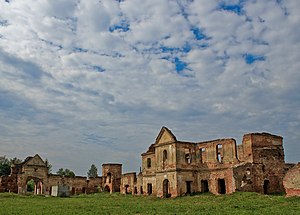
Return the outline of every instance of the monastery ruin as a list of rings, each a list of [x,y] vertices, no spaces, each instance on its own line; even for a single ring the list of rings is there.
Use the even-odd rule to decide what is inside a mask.
[[[27,184],[29,180],[33,180],[35,185],[34,194],[66,196],[83,193],[93,193],[103,191],[137,195],[153,195],[159,197],[174,197],[196,193],[210,192],[214,194],[228,194],[238,191],[258,192],[263,194],[280,193],[286,192],[288,196],[295,195],[300,195],[300,186],[299,181],[300,165],[286,164],[284,160],[283,137],[266,133],[252,133],[243,135],[242,145],[237,145],[235,139],[222,139],[200,142],[190,142],[178,141],[173,133],[167,127],[162,127],[154,143],[150,145],[147,151],[141,155],[142,159],[141,171],[137,174],[135,172],[122,174],[122,164],[115,164],[111,163],[102,165],[102,177],[88,178],[79,176],[71,177],[64,177],[48,173],[47,165],[39,155],[27,158],[20,164],[16,164],[11,167],[11,175],[0,177],[0,192],[13,192],[23,194],[27,193]]]

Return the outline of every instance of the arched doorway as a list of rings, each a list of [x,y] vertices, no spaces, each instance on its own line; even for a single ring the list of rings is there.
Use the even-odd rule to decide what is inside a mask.
[[[107,184],[104,188],[104,192],[110,192],[110,188]]]
[[[171,196],[169,192],[169,180],[167,179],[166,178],[163,182],[163,195],[166,199],[167,198]]]
[[[33,177],[28,177],[26,181],[26,192],[33,193],[35,195],[39,195],[43,194],[43,183],[41,179]]]
[[[33,179],[29,179],[26,184],[26,192],[30,193],[34,193],[35,185],[35,183]]]
[[[125,194],[129,194],[129,190],[128,192],[129,188],[129,185],[125,185]]]

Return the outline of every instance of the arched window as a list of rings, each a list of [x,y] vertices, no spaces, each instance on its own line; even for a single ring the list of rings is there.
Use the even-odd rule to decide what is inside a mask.
[[[167,160],[167,155],[168,157],[167,152],[167,150],[164,150],[163,153],[163,169],[165,169]]]
[[[147,168],[151,168],[151,158],[147,158]]]
[[[167,150],[164,150],[163,153],[163,161],[164,163],[167,159]]]

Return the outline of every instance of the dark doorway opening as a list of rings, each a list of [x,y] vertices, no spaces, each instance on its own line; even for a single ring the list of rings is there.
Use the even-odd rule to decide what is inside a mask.
[[[204,192],[209,192],[209,189],[208,180],[201,180],[201,192],[206,193]]]
[[[169,192],[169,180],[167,179],[166,178],[163,182],[163,195],[166,199],[167,198],[171,196]]]
[[[144,187],[140,186],[140,193],[142,196],[143,192],[143,188]]]
[[[264,194],[268,194],[269,193],[270,181],[268,180],[264,180],[263,191],[264,189]]]
[[[105,192],[110,192],[110,188],[107,184],[104,189]]]
[[[129,186],[130,185],[125,185],[125,193],[128,194],[129,194],[128,190]]]
[[[218,193],[221,194],[226,194],[226,184],[224,179],[218,179]]]
[[[151,195],[152,193],[152,185],[153,184],[149,183],[147,185],[147,191],[148,195]]]
[[[186,194],[191,194],[191,185],[192,181],[186,181]]]
[[[137,188],[138,187],[134,187],[134,194],[137,194],[138,193]]]

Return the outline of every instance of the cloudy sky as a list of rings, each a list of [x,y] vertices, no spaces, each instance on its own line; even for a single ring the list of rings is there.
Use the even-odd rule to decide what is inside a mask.
[[[283,136],[286,162],[299,162],[300,155],[300,0],[131,0],[63,0],[54,1],[40,0],[0,0],[0,155],[23,158],[37,153],[51,162],[55,173],[60,167],[72,169],[77,175],[85,175],[93,162],[101,172],[101,164],[107,162],[122,162],[124,171],[139,171],[140,156],[155,139],[162,126],[167,126],[181,141],[199,141],[230,137],[235,138],[239,144],[244,133],[257,132],[268,132]]]

